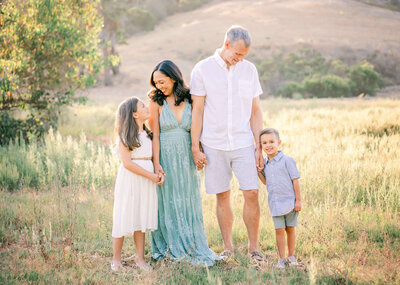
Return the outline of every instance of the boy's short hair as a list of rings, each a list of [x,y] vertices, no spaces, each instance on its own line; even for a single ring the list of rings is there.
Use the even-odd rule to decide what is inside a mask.
[[[267,128],[263,129],[260,133],[260,135],[259,137],[260,139],[262,135],[267,134],[275,134],[275,135],[279,141],[280,137],[279,133],[276,129],[272,128]]]

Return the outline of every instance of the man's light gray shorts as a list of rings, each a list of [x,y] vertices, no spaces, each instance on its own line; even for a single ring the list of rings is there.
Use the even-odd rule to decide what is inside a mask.
[[[273,219],[275,229],[279,229],[289,227],[296,227],[297,225],[297,218],[299,214],[300,213],[293,210],[292,211],[285,215],[281,216],[274,216],[272,217]]]
[[[258,190],[258,180],[255,156],[255,151],[254,146],[247,147],[231,151],[226,151],[215,149],[202,145],[205,154],[207,158],[208,163],[205,168],[205,182],[206,192],[209,194],[217,194],[225,192],[231,189],[232,169],[239,183],[239,190]]]

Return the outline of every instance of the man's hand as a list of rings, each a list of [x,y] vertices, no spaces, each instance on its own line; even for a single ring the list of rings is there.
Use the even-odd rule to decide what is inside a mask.
[[[259,172],[263,170],[264,168],[264,160],[262,154],[262,152],[258,147],[255,152],[255,156],[257,169]]]
[[[196,149],[197,150],[192,150],[193,158],[195,164],[197,168],[197,170],[199,170],[203,169],[204,166],[208,164],[208,162],[206,158],[206,155],[202,152],[200,150]]]

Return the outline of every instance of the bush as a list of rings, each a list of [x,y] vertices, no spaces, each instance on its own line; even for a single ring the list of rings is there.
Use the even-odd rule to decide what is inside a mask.
[[[342,97],[357,96],[361,93],[373,95],[383,86],[382,76],[373,69],[373,65],[365,61],[363,63],[353,66],[349,66],[340,60],[326,60],[320,53],[313,49],[302,48],[298,52],[287,55],[280,54],[276,56],[262,61],[256,64],[260,74],[260,80],[266,93],[289,98],[297,97]]]
[[[293,95],[297,93],[298,93],[302,94],[304,91],[303,87],[299,84],[295,82],[290,82],[286,84],[286,85],[283,89],[279,90],[278,95],[288,98],[293,98]]]
[[[132,25],[136,27],[140,30],[148,31],[153,29],[156,23],[156,20],[155,16],[148,11],[140,8],[138,7],[133,7],[128,10],[128,12],[129,20]]]
[[[94,84],[94,76],[98,73],[102,63],[99,55],[98,44],[98,37],[102,23],[97,14],[98,0],[72,1],[68,6],[61,0],[48,1],[44,0],[28,0],[24,1],[10,0],[0,4],[0,100],[0,109],[2,113],[0,127],[2,131],[0,143],[4,144],[17,137],[21,131],[23,138],[28,139],[30,135],[39,136],[43,134],[45,130],[56,123],[59,107],[74,102],[83,100],[75,97],[74,91],[79,88],[84,88]],[[22,111],[27,117],[17,117],[13,115]]]
[[[354,96],[358,95],[362,93],[370,95],[375,95],[376,93],[383,85],[381,76],[373,70],[373,65],[366,63],[351,67],[348,72],[348,76],[351,82],[351,92]]]
[[[350,92],[350,87],[349,80],[339,77],[335,75],[328,75],[320,76],[316,75],[303,81],[302,88],[304,93],[306,97],[317,97],[321,98],[334,97],[349,97],[351,93]]]

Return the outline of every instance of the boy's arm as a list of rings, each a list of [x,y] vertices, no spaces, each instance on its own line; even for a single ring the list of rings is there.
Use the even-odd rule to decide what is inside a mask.
[[[302,205],[300,189],[299,179],[293,179],[292,181],[294,189],[295,195],[295,200],[294,211],[301,211],[302,207]]]
[[[258,171],[258,176],[261,181],[265,186],[266,184],[266,179],[264,175],[263,171]]]

